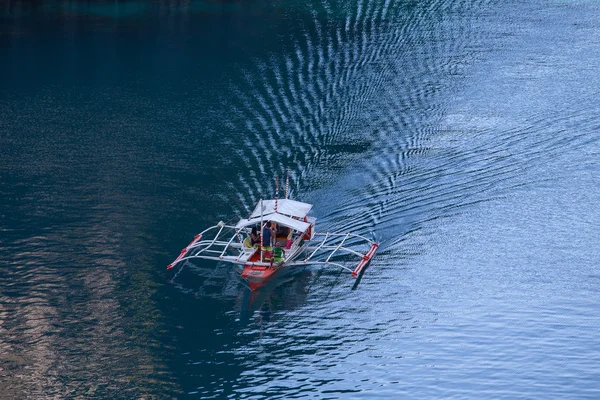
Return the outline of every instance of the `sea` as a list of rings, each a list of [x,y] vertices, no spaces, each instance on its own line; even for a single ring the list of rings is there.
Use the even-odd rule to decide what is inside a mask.
[[[587,0],[0,0],[0,399],[600,399],[600,2]],[[312,204],[318,232],[353,232],[381,243],[378,252],[359,280],[340,267],[308,266],[277,277],[258,291],[250,291],[234,265],[210,260],[186,262],[172,272],[165,269],[197,233],[217,223],[247,217],[260,199],[283,198],[286,178],[289,198]]]

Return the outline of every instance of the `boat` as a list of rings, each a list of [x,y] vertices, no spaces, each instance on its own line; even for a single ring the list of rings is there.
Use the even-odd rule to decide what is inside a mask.
[[[316,233],[316,218],[309,216],[313,204],[288,199],[286,190],[286,198],[278,199],[260,200],[248,218],[242,218],[234,225],[221,221],[198,234],[193,239],[166,269],[171,270],[184,261],[202,259],[227,262],[237,264],[243,277],[252,291],[264,285],[281,270],[314,265],[338,267],[349,271],[354,278],[358,278],[368,265],[377,251],[379,244],[361,235],[350,233]],[[348,266],[352,261],[354,268]]]

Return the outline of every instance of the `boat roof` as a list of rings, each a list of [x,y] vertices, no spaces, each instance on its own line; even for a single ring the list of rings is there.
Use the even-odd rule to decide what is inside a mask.
[[[281,199],[277,200],[263,200],[259,202],[248,219],[252,219],[261,216],[261,202],[263,207],[262,214],[264,217],[270,214],[277,213],[292,217],[303,218],[308,214],[312,207],[312,204],[305,203],[289,199]],[[275,206],[277,203],[277,210],[275,210]]]
[[[262,222],[270,221],[275,222],[279,225],[285,226],[291,228],[300,232],[305,232],[309,228],[310,224],[306,222],[295,219],[279,213],[272,213],[267,216],[263,215]],[[247,219],[242,219],[236,224],[236,228],[241,228],[253,225],[261,224],[261,219],[260,214],[258,217]]]

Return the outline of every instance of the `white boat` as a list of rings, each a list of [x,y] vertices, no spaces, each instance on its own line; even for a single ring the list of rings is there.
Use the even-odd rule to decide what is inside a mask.
[[[228,225],[222,221],[196,235],[190,244],[183,249],[180,254],[166,269],[170,270],[185,260],[204,259],[234,263],[240,267],[241,275],[248,283],[252,291],[263,285],[281,269],[310,265],[334,266],[348,270],[356,279],[369,263],[380,245],[360,235],[349,233],[317,233],[315,229],[316,219],[308,216],[313,205],[293,200],[277,199],[260,201],[248,218],[241,219],[234,225]],[[252,228],[261,233],[258,238],[252,238]],[[354,268],[347,267],[350,262],[354,263]]]

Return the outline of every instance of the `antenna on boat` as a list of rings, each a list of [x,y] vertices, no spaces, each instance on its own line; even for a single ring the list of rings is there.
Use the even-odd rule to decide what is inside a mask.
[[[286,174],[285,191],[285,199],[289,198],[288,197],[289,191],[289,169],[286,168]]]

